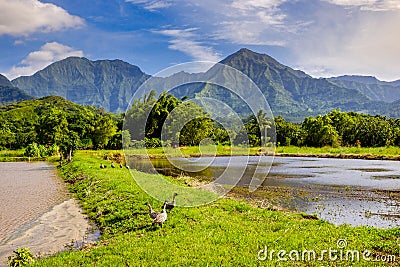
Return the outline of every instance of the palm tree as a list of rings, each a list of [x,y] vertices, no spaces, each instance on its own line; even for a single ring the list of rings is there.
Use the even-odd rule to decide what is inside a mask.
[[[270,122],[268,118],[266,113],[262,110],[260,109],[257,114],[256,116],[258,125],[259,125],[261,137],[261,144],[259,145],[263,146],[266,145],[267,141],[267,129],[271,128],[270,127]]]

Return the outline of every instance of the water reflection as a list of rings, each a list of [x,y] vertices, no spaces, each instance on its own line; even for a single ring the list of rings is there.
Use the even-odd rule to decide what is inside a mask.
[[[238,186],[247,187],[253,177],[262,180],[263,191],[269,188],[289,188],[293,197],[291,201],[283,201],[279,204],[291,209],[316,215],[335,224],[341,224],[364,225],[382,228],[396,227],[400,226],[400,203],[398,197],[400,193],[400,162],[393,161],[349,159],[282,157],[273,158],[268,156],[260,157],[255,156],[249,158],[239,157],[217,157],[212,159],[210,164],[210,158],[199,158],[193,161],[174,159],[174,161],[183,160],[178,164],[185,165],[186,171],[192,166],[202,170],[197,172],[183,171],[175,167],[166,159],[152,159],[151,162],[139,160],[133,161],[136,169],[147,172],[157,172],[165,175],[174,176],[184,175],[203,180],[213,181],[221,175],[229,165],[229,172],[232,182],[239,180]],[[247,164],[243,176],[241,171],[236,174],[235,169],[242,170],[243,164]],[[231,184],[229,180],[224,179],[224,183]],[[208,164],[208,168],[200,168]]]

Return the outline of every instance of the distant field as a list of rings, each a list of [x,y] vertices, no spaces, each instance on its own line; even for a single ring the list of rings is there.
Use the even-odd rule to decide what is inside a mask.
[[[396,159],[400,160],[400,147],[388,146],[390,147],[373,147],[369,148],[346,147],[325,147],[319,148],[311,147],[281,146],[274,148],[262,149],[258,147],[253,147],[249,148],[236,146],[202,146],[201,149],[196,146],[193,147],[181,147],[178,149],[170,149],[170,152],[177,153],[179,150],[181,154],[188,157],[209,156],[218,155],[216,156],[256,155],[263,153],[273,154],[287,156],[323,156],[357,155],[361,157],[370,158],[384,159],[388,157],[387,159]],[[147,149],[143,148],[141,149],[130,149],[126,151],[118,150],[87,150],[85,153],[101,156],[107,154],[120,153],[122,156],[125,152],[131,155],[142,156],[147,155],[154,158],[161,158],[165,157],[165,153],[164,148],[151,148]],[[24,156],[24,149],[20,149],[18,150],[0,150],[0,161],[11,161],[46,160],[41,158],[29,158]]]
[[[391,266],[384,262],[375,262],[364,260],[361,253],[360,259],[340,258],[339,253],[333,261],[324,251],[335,250],[354,253],[367,251],[368,259],[375,260],[381,256],[396,261],[391,264],[397,266],[400,262],[400,249],[399,244],[400,228],[385,230],[363,227],[353,227],[346,225],[337,227],[312,216],[258,208],[245,202],[231,199],[222,199],[204,206],[189,208],[177,207],[171,211],[163,228],[153,227],[145,203],[149,201],[159,212],[161,203],[151,198],[138,187],[131,175],[151,179],[153,175],[134,171],[130,174],[126,168],[115,168],[99,169],[100,164],[105,162],[104,155],[109,155],[112,151],[79,151],[72,162],[59,169],[60,174],[70,186],[70,190],[81,202],[83,208],[91,220],[97,224],[102,232],[102,241],[94,246],[88,247],[78,251],[67,251],[37,262],[32,266],[262,266]],[[283,255],[288,261],[280,261],[278,255],[279,250],[288,252],[292,251],[291,255],[295,260],[288,259],[288,254]],[[307,254],[316,252],[316,257]],[[175,179],[174,183],[184,183]]]
[[[0,162],[6,162],[21,161],[38,160],[35,158],[24,157],[24,149],[20,149],[18,150],[0,150]]]
[[[329,156],[352,155],[365,156],[365,158],[373,158],[382,159],[386,156],[392,159],[397,159],[400,155],[400,147],[388,146],[390,147],[359,147],[325,147],[319,148],[311,147],[281,146],[274,148],[263,149],[256,147],[249,148],[234,146],[235,147],[223,146],[204,146],[200,151],[199,147],[180,147],[179,149],[183,155],[188,156],[213,155],[224,156],[233,155],[231,156],[240,155],[257,155],[261,153],[292,156],[318,156]],[[166,157],[163,148],[151,148],[149,149],[131,149],[126,152],[132,155],[148,155],[151,157]]]
[[[400,160],[400,147],[388,146],[390,147],[372,147],[368,148],[347,147],[336,147],[338,148],[330,147],[315,148],[313,147],[298,147],[292,146],[286,147],[277,147],[275,153],[278,155],[288,156],[293,155],[302,156],[312,156],[329,157],[333,156],[338,157],[373,159],[381,159]]]

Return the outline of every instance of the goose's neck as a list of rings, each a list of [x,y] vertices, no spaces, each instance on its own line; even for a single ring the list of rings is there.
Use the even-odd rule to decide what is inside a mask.
[[[146,205],[149,207],[149,212],[153,212],[152,206],[149,204]]]

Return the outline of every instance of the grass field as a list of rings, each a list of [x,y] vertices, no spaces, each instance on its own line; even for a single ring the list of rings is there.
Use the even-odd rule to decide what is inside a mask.
[[[359,158],[374,159],[393,159],[400,160],[400,147],[391,146],[385,147],[330,147],[328,146],[319,148],[315,147],[282,146],[274,148],[266,148],[253,147],[249,148],[237,146],[203,146],[200,148],[196,146],[194,147],[180,147],[179,150],[169,149],[165,151],[163,148],[135,149],[125,150],[125,153],[140,156],[147,156],[155,158],[163,158],[166,154],[173,155],[182,153],[183,156],[190,156],[195,157],[203,155],[204,156],[211,156],[215,155],[219,156],[252,155],[256,155],[263,153],[290,156],[319,156],[323,157],[338,156],[358,156]]]
[[[307,154],[322,155],[350,155],[379,156],[396,157],[400,156],[400,147],[389,146],[387,147],[337,147],[338,148],[330,147],[325,147],[319,148],[307,147],[285,146],[275,148],[275,153],[282,154],[302,154],[309,155]]]
[[[164,148],[134,149],[125,150],[124,153],[140,156],[149,156],[155,158],[164,158],[166,153],[175,154],[179,151],[182,155],[195,157],[203,155],[213,156],[214,155],[220,156],[251,155],[256,155],[264,152],[287,155],[299,155],[318,155],[322,156],[339,155],[354,155],[374,157],[378,157],[385,156],[391,158],[396,158],[400,157],[400,147],[388,146],[390,147],[359,147],[328,147],[330,146],[319,148],[311,147],[281,146],[274,148],[262,149],[258,147],[253,147],[249,148],[238,146],[216,146],[209,145],[205,146],[181,147],[179,150],[173,149],[164,150]],[[29,158],[24,156],[24,149],[17,150],[0,150],[0,161],[16,161],[39,160],[46,160],[41,158]],[[112,150],[108,151],[101,150],[97,154],[113,153],[116,152]]]
[[[400,262],[400,228],[385,230],[364,227],[336,226],[310,216],[286,212],[261,209],[244,202],[231,199],[221,199],[205,206],[186,208],[176,207],[169,214],[163,228],[153,227],[145,203],[149,202],[159,211],[162,203],[151,198],[138,187],[132,175],[152,179],[152,175],[129,170],[125,168],[99,168],[100,163],[104,162],[103,156],[111,151],[79,151],[72,162],[59,169],[60,174],[69,185],[76,198],[80,199],[83,208],[91,220],[95,222],[102,232],[102,240],[93,246],[87,247],[77,251],[66,251],[36,262],[33,266],[398,266]],[[369,261],[363,258],[363,251]],[[377,262],[378,258],[387,260]],[[357,261],[356,253],[360,253]],[[329,249],[332,254],[329,258]]]

